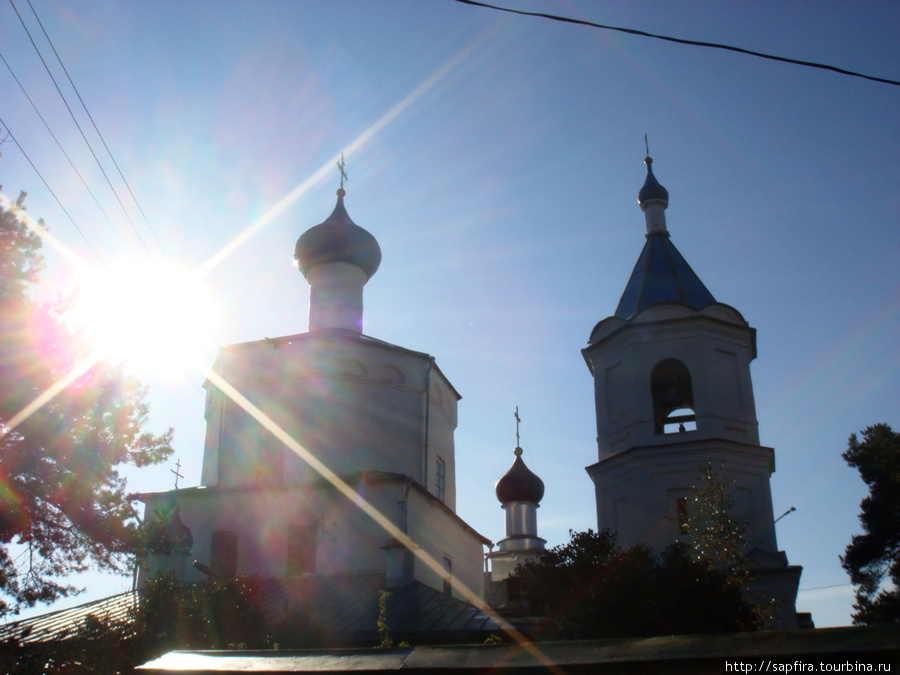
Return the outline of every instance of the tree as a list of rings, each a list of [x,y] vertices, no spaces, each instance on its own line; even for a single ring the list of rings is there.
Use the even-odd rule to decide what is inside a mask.
[[[840,561],[856,587],[856,600],[853,621],[857,624],[900,622],[900,434],[894,433],[888,424],[877,424],[862,431],[862,442],[853,434],[849,437],[848,448],[841,456],[852,467],[857,468],[863,480],[869,488],[869,495],[862,500],[860,518],[865,533],[853,536]],[[889,590],[881,589],[882,584],[888,577],[893,587]]]
[[[93,566],[110,571],[125,571],[137,530],[136,514],[119,467],[156,464],[171,454],[172,430],[158,436],[143,431],[148,415],[145,387],[122,367],[86,359],[90,350],[62,318],[68,300],[40,305],[31,295],[43,265],[38,225],[29,220],[24,210],[24,192],[15,203],[0,202],[0,617],[41,602],[49,602],[77,591],[64,578]],[[17,421],[17,415],[73,372],[80,373],[64,388],[23,419]]]
[[[746,519],[734,513],[734,500],[732,494],[733,482],[721,477],[724,465],[714,469],[712,459],[708,459],[694,480],[689,497],[685,498],[677,515],[679,528],[686,538],[691,557],[708,568],[722,572],[733,584],[743,587],[749,574],[746,562]]]
[[[739,631],[756,629],[759,625],[755,608],[744,596],[741,588],[731,583],[727,573],[713,568],[696,558],[686,544],[673,544],[657,557],[649,547],[638,545],[623,552],[613,533],[606,530],[599,533],[571,531],[569,543],[549,549],[541,556],[517,568],[514,578],[529,614],[541,617],[539,636],[548,639],[580,639]]]
[[[749,546],[746,537],[747,520],[744,516],[734,513],[733,480],[722,477],[724,463],[714,468],[712,458],[708,459],[695,478],[689,497],[685,498],[677,515],[678,525],[685,538],[687,553],[694,561],[719,576],[729,588],[739,590],[753,608],[755,625],[759,627],[771,625],[776,621],[775,615],[780,602],[774,598],[748,589],[755,575],[747,555]]]

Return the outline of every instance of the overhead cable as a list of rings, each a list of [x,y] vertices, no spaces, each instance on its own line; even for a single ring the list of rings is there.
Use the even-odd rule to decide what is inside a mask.
[[[797,65],[829,71],[844,75],[866,79],[872,81],[896,86],[900,86],[900,81],[868,75],[821,63],[806,61],[764,53],[724,44],[692,40],[656,34],[634,29],[606,25],[584,20],[544,13],[520,10],[493,5],[475,0],[454,0],[461,3],[520,15],[537,17],[561,22],[581,25],[661,40],[680,44],[725,50],[756,57]]]
[[[119,237],[125,247],[131,252],[127,241],[103,208],[98,199],[73,161],[62,145],[31,97],[1,52],[0,58],[3,62],[18,85],[20,89],[49,133],[92,198],[112,228]]]
[[[72,223],[75,228],[82,237],[87,245],[103,267],[109,272],[110,271],[97,251],[90,242],[58,197],[16,138],[9,126],[0,117],[0,126],[6,129],[7,133],[22,154],[32,167],[46,188],[54,198],[59,206]]]
[[[70,84],[102,143],[133,200],[164,256],[170,261],[161,242],[118,164],[90,112],[81,96],[79,91],[71,77],[53,43],[30,0],[27,1],[34,15]]]
[[[152,255],[147,245],[130,216],[124,204],[118,194],[102,164],[96,154],[91,144],[74,114],[50,69],[35,42],[28,28],[14,4],[13,0],[9,0],[43,65],[76,126],[101,172],[114,195],[147,255],[152,259]]]

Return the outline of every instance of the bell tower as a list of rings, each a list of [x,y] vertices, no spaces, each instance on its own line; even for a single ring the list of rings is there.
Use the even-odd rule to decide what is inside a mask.
[[[747,520],[746,536],[752,555],[765,559],[762,564],[788,575],[773,594],[789,599],[790,611],[784,625],[797,625],[793,607],[801,568],[788,566],[784,552],[778,552],[769,480],[774,468],[774,450],[760,445],[749,363],[756,358],[756,332],[735,308],[717,301],[673,244],[665,221],[669,195],[653,174],[651,157],[646,157],[647,175],[637,200],[645,216],[647,239],[613,316],[603,319],[594,327],[583,355],[594,380],[599,460],[586,468],[595,486],[599,529],[616,531],[624,548],[641,542],[659,551],[680,538],[677,512],[707,461],[723,468],[722,476],[733,482],[736,515]]]

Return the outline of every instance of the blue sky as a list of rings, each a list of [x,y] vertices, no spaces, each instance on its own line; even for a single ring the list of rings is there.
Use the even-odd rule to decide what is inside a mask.
[[[758,357],[752,367],[761,441],[777,451],[772,486],[775,515],[797,506],[777,527],[779,545],[803,571],[798,609],[812,612],[818,625],[848,624],[853,592],[837,559],[855,531],[864,484],[840,457],[850,433],[881,421],[900,427],[900,287],[897,264],[900,253],[900,87],[729,53],[466,6],[449,0],[378,2],[32,2],[156,234],[129,200],[125,204],[152,255],[188,268],[200,266],[300,185],[308,187],[202,279],[216,315],[211,331],[220,345],[306,331],[308,286],[291,262],[295,238],[331,213],[338,179],[332,160],[345,151],[349,177],[346,205],[352,219],[378,237],[384,262],[365,290],[365,333],[431,355],[461,394],[457,440],[458,513],[489,539],[501,539],[505,522],[492,486],[514,461],[516,405],[521,412],[524,460],[547,484],[537,524],[550,545],[564,543],[569,529],[596,527],[593,486],[583,468],[597,460],[591,378],[580,353],[595,322],[612,314],[643,244],[644,221],[635,199],[644,178],[644,133],[648,133],[655,174],[671,194],[667,220],[673,241],[718,301],[735,306],[758,332]],[[590,2],[536,0],[509,6],[815,61],[900,80],[900,4],[883,2]],[[29,211],[93,265],[99,264],[85,238],[108,266],[148,257],[91,158],[11,6],[0,7],[0,50],[109,214],[104,218],[5,68],[0,68],[0,115],[85,235],[80,235],[13,143],[0,145],[0,183],[9,197],[27,189]],[[199,484],[204,428],[201,374],[149,374],[153,429],[173,427],[187,485]],[[89,127],[26,2],[15,2],[87,131]],[[71,288],[72,268],[51,252],[43,293]],[[168,465],[134,474],[135,491],[169,489]],[[127,588],[130,580],[88,578],[90,598]]]

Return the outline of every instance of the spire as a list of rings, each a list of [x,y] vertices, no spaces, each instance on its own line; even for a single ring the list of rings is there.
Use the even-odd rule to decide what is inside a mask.
[[[627,320],[650,306],[665,303],[682,304],[696,310],[717,302],[671,241],[666,225],[665,212],[668,205],[668,192],[658,181],[652,171],[652,158],[648,155],[645,160],[647,175],[643,186],[638,195],[638,202],[645,215],[647,231],[647,240],[617,307],[615,316]]]

